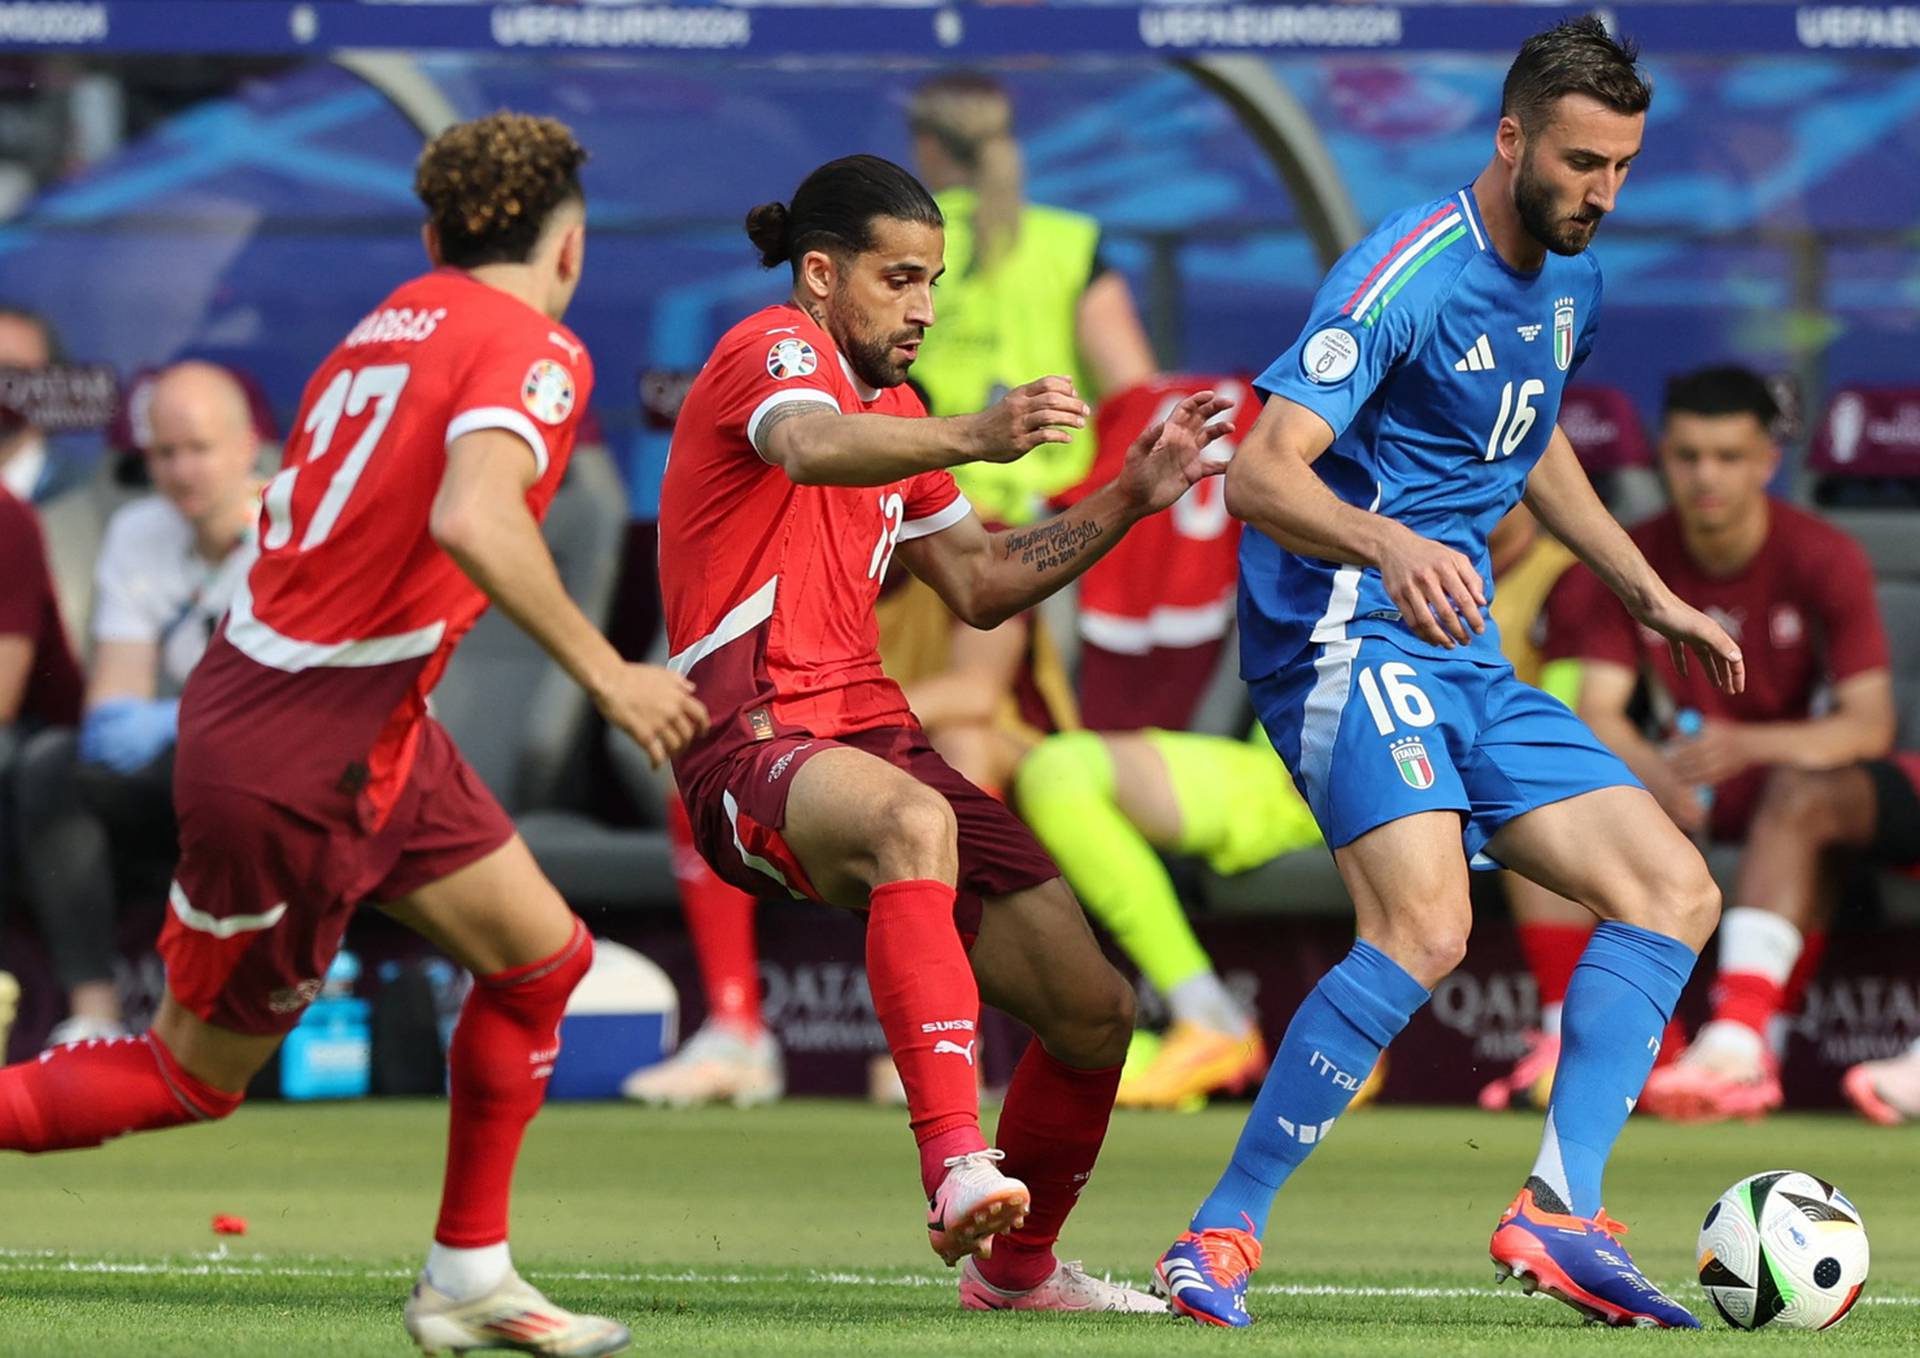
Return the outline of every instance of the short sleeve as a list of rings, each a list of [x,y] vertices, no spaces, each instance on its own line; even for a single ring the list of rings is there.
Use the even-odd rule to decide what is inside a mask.
[[[949,472],[943,470],[920,474],[906,484],[904,516],[897,540],[907,541],[935,534],[957,524],[974,511]]]
[[[1639,662],[1639,646],[1635,622],[1619,600],[1586,565],[1577,563],[1566,570],[1548,594],[1540,616],[1539,648],[1546,660],[1603,661],[1636,670]]]
[[[144,507],[136,504],[123,509],[110,521],[95,565],[92,631],[95,641],[158,643],[169,619],[163,615],[164,603],[153,588],[157,568],[150,542],[143,542],[138,516]]]
[[[1822,545],[1819,569],[1808,573],[1815,584],[1817,605],[1825,638],[1826,662],[1829,677],[1836,682],[1870,671],[1891,668],[1889,647],[1877,602],[1872,568],[1863,548],[1853,539],[1835,530],[1830,541]]]
[[[791,403],[810,403],[839,412],[842,408],[832,371],[828,367],[834,356],[824,353],[796,326],[773,326],[741,334],[712,360],[722,367],[716,375],[717,419],[721,431],[739,434],[764,458],[758,437],[765,420],[774,410]]]
[[[1422,217],[1410,212],[1385,225],[1343,257],[1325,279],[1315,297],[1308,322],[1295,342],[1255,382],[1260,391],[1286,398],[1317,413],[1339,437],[1397,365],[1413,353],[1459,269],[1446,267],[1447,252],[1465,239],[1468,229],[1452,202]]]
[[[591,391],[591,371],[583,345],[555,325],[542,334],[538,327],[511,326],[487,342],[460,382],[444,441],[449,446],[461,436],[486,429],[501,429],[520,437],[531,450],[540,477],[547,473],[553,447],[564,447],[563,438],[576,423]]]
[[[34,512],[5,490],[0,488],[0,636],[22,636],[38,638],[51,585],[42,538]]]

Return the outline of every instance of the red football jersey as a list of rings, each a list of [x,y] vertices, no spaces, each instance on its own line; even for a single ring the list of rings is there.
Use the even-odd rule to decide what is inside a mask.
[[[1765,543],[1745,569],[1726,579],[1708,575],[1687,555],[1678,518],[1669,510],[1633,528],[1631,536],[1658,574],[1685,602],[1712,615],[1742,648],[1746,669],[1745,691],[1730,696],[1714,687],[1707,668],[1692,660],[1684,677],[1675,670],[1666,640],[1636,623],[1618,600],[1585,565],[1576,564],[1555,584],[1542,614],[1543,652],[1549,659],[1599,660],[1634,669],[1652,684],[1656,719],[1670,730],[1675,712],[1689,707],[1709,718],[1747,723],[1808,720],[1823,686],[1890,665],[1889,650],[1877,604],[1871,565],[1859,544],[1845,532],[1810,514],[1775,500]],[[1743,825],[1766,771],[1750,770],[1720,788],[1713,809],[1716,835]]]
[[[1143,654],[1156,648],[1194,646],[1217,640],[1228,632],[1234,617],[1240,523],[1226,512],[1224,477],[1212,477],[1195,484],[1168,510],[1136,524],[1122,541],[1086,571],[1079,584],[1079,630],[1086,642],[1120,654]],[[1069,505],[1117,477],[1129,446],[1145,429],[1164,418],[1187,396],[1209,389],[1236,403],[1231,415],[1236,431],[1212,445],[1215,457],[1228,458],[1258,419],[1262,401],[1247,381],[1228,377],[1170,376],[1119,391],[1101,405],[1096,418],[1097,456],[1086,481],[1057,497],[1058,505]]]
[[[692,757],[736,743],[796,731],[825,736],[913,722],[904,696],[881,669],[874,605],[897,543],[943,530],[963,520],[972,509],[945,470],[871,487],[801,486],[759,455],[754,439],[766,414],[787,402],[817,402],[843,412],[923,417],[925,408],[906,385],[877,391],[860,383],[828,337],[803,311],[785,304],[758,311],[726,332],[688,393],[676,424],[661,493],[659,530],[660,572],[672,668],[690,677],[713,719],[710,734],[688,751]]]
[[[543,517],[565,472],[593,376],[585,349],[571,331],[519,300],[456,269],[440,269],[402,285],[355,327],[310,379],[285,446],[283,468],[263,495],[259,558],[231,608],[224,633],[229,644],[257,663],[287,673],[411,665],[416,670],[369,754],[370,798],[382,807],[406,777],[418,717],[455,647],[489,602],[431,536],[428,517],[445,470],[445,448],[465,433],[497,427],[524,439],[540,473],[525,499],[536,518]]]

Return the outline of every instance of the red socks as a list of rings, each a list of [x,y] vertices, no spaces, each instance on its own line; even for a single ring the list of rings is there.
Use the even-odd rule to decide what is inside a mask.
[[[954,922],[955,887],[933,880],[908,880],[885,884],[870,891],[865,960],[874,1006],[907,1095],[910,1121],[920,1151],[923,1185],[930,1198],[945,1175],[945,1159],[985,1148],[978,1117],[976,1024],[980,1005],[977,985]]]
[[[1741,972],[1721,974],[1715,981],[1713,1019],[1733,1022],[1746,1027],[1764,1038],[1774,1015],[1780,1011],[1783,992],[1783,986],[1765,975]]]
[[[1002,1172],[1027,1184],[1033,1197],[1024,1227],[998,1238],[990,1258],[975,1261],[982,1275],[992,1286],[1008,1291],[1025,1291],[1044,1281],[1057,1266],[1052,1248],[1092,1169],[1106,1134],[1122,1067],[1082,1071],[1059,1062],[1036,1040],[1030,1042],[1012,1078],[998,1126],[998,1147],[1006,1153]]]
[[[450,1135],[442,1204],[434,1239],[454,1248],[478,1248],[506,1241],[511,1178],[526,1126],[540,1108],[559,1048],[558,1028],[568,997],[590,966],[594,945],[583,924],[576,919],[572,939],[550,958],[476,980],[450,1043]]]
[[[717,877],[695,847],[684,802],[676,795],[668,799],[668,826],[674,872],[688,929],[702,977],[709,1018],[752,1035],[764,1027],[754,932],[755,899]]]
[[[130,1038],[84,1042],[48,1051],[31,1060],[0,1070],[0,1148],[32,1153],[93,1147],[120,1135],[227,1117],[245,1097],[212,1088],[183,1069],[159,1038],[150,1033]]]
[[[1592,934],[1592,925],[1520,923],[1515,926],[1519,943],[1537,987],[1539,1004],[1543,1010],[1563,1003],[1575,968]]]
[[[1771,1040],[1773,1019],[1797,1014],[1803,1005],[1807,989],[1818,972],[1827,945],[1825,932],[1807,933],[1793,967],[1783,983],[1775,981],[1771,976],[1754,971],[1724,971],[1717,977],[1713,990],[1713,1019],[1736,1022]]]

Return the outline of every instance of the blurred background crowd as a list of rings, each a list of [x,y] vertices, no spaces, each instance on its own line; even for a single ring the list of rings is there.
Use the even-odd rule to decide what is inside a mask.
[[[960,473],[984,516],[1031,523],[1103,480],[1130,439],[1184,394],[1208,385],[1237,396],[1242,429],[1258,412],[1248,378],[1291,342],[1327,263],[1384,212],[1466,181],[1484,159],[1510,45],[1201,58],[1054,55],[965,65],[820,57],[851,31],[819,16],[819,50],[799,60],[449,50],[229,57],[204,33],[175,56],[0,52],[0,776],[0,967],[19,982],[14,1053],[144,1023],[160,982],[147,947],[171,873],[170,759],[180,690],[251,559],[258,496],[309,371],[374,302],[421,265],[410,173],[425,134],[501,106],[563,117],[589,149],[590,269],[569,319],[599,370],[591,430],[546,528],[571,590],[630,656],[659,654],[653,512],[678,401],[717,334],[784,288],[756,266],[739,219],[832,155],[873,150],[915,168],[947,213],[947,279],[914,377],[935,413],[965,413],[1038,374],[1068,372],[1097,408],[1087,435],[1016,464]],[[1688,601],[1714,610],[1747,649],[1756,682],[1734,701],[1681,674],[1520,510],[1496,541],[1497,619],[1515,668],[1576,708],[1707,850],[1733,909],[1646,1107],[1690,1121],[1838,1100],[1843,1073],[1920,1039],[1920,383],[1920,273],[1911,233],[1920,216],[1920,69],[1896,56],[1789,49],[1747,53],[1649,50],[1657,92],[1644,155],[1596,246],[1608,282],[1601,338],[1560,418],[1602,494]],[[1256,728],[1233,670],[1234,522],[1206,483],[1057,602],[986,634],[961,627],[910,578],[883,599],[883,655],[945,756],[1030,821],[1151,1000],[1121,1101],[1174,1109],[1257,1082],[1276,1031],[1346,929],[1346,901],[1315,827]],[[688,1041],[625,1087],[650,1102],[752,1101],[864,1083],[878,1036],[858,983],[858,924],[741,899],[691,854],[675,796],[516,632],[495,619],[475,633],[436,696],[436,712],[515,816],[550,876],[602,931],[637,942],[679,979]],[[1558,1005],[1589,923],[1548,892],[1487,879],[1472,954],[1380,1078],[1387,1097],[1537,1104],[1552,1077]],[[1919,1077],[1874,1094],[1882,1114],[1920,1116]],[[92,417],[71,410],[104,368],[120,394]],[[363,951],[404,947],[369,921]]]

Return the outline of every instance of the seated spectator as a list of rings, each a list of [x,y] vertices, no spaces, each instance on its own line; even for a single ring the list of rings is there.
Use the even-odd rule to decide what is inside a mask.
[[[11,799],[8,786],[21,742],[50,727],[71,726],[79,718],[81,676],[62,624],[40,525],[32,508],[0,483],[0,907],[4,907],[10,891]],[[0,1056],[4,1051],[19,995],[15,977],[0,969]]]
[[[35,500],[45,481],[48,462],[43,433],[10,411],[0,429],[0,487],[27,504]],[[50,366],[58,344],[49,323],[35,312],[0,304],[0,368],[37,370]]]
[[[1888,648],[1864,551],[1843,531],[1767,495],[1780,455],[1770,431],[1779,412],[1763,380],[1742,368],[1711,368],[1669,383],[1659,456],[1673,508],[1633,529],[1634,541],[1681,598],[1721,621],[1744,650],[1747,679],[1744,693],[1722,695],[1697,667],[1678,672],[1667,644],[1638,626],[1588,569],[1574,567],[1554,590],[1547,611],[1546,654],[1582,661],[1579,714],[1629,765],[1682,829],[1714,843],[1751,844],[1756,811],[1776,770],[1831,769],[1886,755],[1895,724]],[[1768,1028],[1819,955],[1817,936],[1740,895],[1750,884],[1745,873],[1721,920],[1716,1014],[1686,1049],[1651,1075],[1638,1105],[1646,1113],[1687,1120],[1760,1115],[1782,1102]],[[1527,950],[1544,1001],[1562,993],[1592,920],[1544,891],[1515,900],[1522,929],[1550,922],[1569,937],[1564,947]],[[1830,901],[1832,880],[1823,874],[1821,891]]]
[[[46,731],[27,742],[15,776],[18,853],[27,887],[69,1001],[69,1017],[55,1029],[52,1044],[118,1035],[125,1030],[112,976],[116,887],[139,879],[142,868],[168,870],[178,852],[171,806],[171,771],[180,692],[255,558],[259,487],[253,472],[259,444],[244,389],[226,370],[200,362],[170,368],[153,386],[147,459],[156,493],[124,507],[110,521],[97,567],[91,672],[80,731]]]
[[[1830,768],[1776,767],[1770,775],[1755,811],[1732,899],[1779,922],[1776,931],[1783,939],[1807,935],[1823,926],[1828,893],[1823,890],[1834,855],[1920,873],[1920,751]],[[1856,1064],[1842,1077],[1845,1095],[1866,1117],[1886,1125],[1920,1119],[1920,1041],[1906,1052],[1889,1059]],[[1722,946],[1718,1011],[1751,1022],[1778,1007],[1777,986],[1763,967],[1744,974]]]

